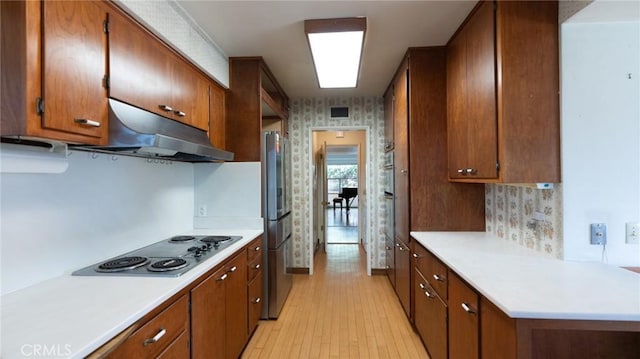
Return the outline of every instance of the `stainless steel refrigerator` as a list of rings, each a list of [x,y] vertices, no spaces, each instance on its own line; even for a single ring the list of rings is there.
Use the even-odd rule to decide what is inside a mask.
[[[290,178],[290,156],[288,152],[288,140],[276,132],[266,132],[263,139],[262,166],[263,215],[265,224],[264,244],[265,248],[263,262],[265,266],[264,271],[264,299],[262,319],[276,319],[280,313],[292,286],[292,274],[290,273],[292,254],[290,196],[289,186]]]

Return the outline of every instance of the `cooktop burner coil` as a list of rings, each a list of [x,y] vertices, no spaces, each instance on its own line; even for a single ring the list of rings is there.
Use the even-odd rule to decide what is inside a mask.
[[[193,240],[196,238],[193,236],[173,236],[169,241],[169,242],[176,243],[184,242]]]
[[[201,239],[201,242],[208,243],[215,243],[213,244],[224,242],[231,239],[231,237],[229,236],[208,236]]]
[[[133,256],[131,257],[123,257],[111,260],[102,264],[98,266],[97,271],[106,272],[116,272],[130,270],[147,264],[150,260],[146,257],[138,256]]]
[[[189,264],[187,261],[181,258],[168,258],[170,259],[165,259],[154,262],[148,267],[148,271],[158,272],[162,272],[180,269],[185,267]]]

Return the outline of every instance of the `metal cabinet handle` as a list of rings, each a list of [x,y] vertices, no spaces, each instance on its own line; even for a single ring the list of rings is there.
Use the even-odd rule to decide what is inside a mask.
[[[463,302],[461,305],[462,309],[466,312],[470,314],[476,314],[476,311],[469,306],[468,304]]]
[[[396,248],[397,247],[400,247],[400,244],[399,243],[395,243]]]
[[[256,251],[260,251],[261,247],[260,249],[260,246],[258,246],[253,249]]]
[[[256,270],[260,268],[262,266],[260,264],[256,264],[254,267],[255,270],[256,268]]]
[[[415,258],[420,258],[420,255],[416,254],[418,253],[414,253],[411,255]]]
[[[437,275],[439,274],[434,274],[433,277],[436,281],[442,281],[440,282],[444,281],[444,280],[443,276]]]
[[[386,246],[385,249],[387,250],[391,250],[392,248],[388,246]]]
[[[464,176],[471,174],[472,175],[477,173],[477,169],[471,168],[463,168],[457,170],[458,173]]]
[[[259,303],[261,302],[261,298],[259,297],[258,297],[254,299],[253,302],[255,304]]]
[[[403,174],[407,174],[408,172],[408,170],[404,169],[403,168],[400,172]]]
[[[159,105],[159,108],[164,111],[169,112],[173,111],[173,108],[167,105]]]
[[[223,280],[227,279],[228,275],[226,273],[222,275],[218,280],[219,281],[225,281]]]
[[[153,338],[151,338],[144,340],[143,345],[146,346],[150,344],[153,344],[159,341],[166,333],[166,329],[162,328],[161,329]]]
[[[175,110],[174,112],[177,116],[182,117],[186,116],[186,113],[182,111],[178,110]]]
[[[232,266],[229,270],[229,272],[234,272],[238,269],[237,268],[236,266]]]
[[[101,123],[100,122],[87,119],[79,118],[77,118],[73,120],[75,123],[92,127],[100,127],[101,125]]]
[[[387,264],[386,269],[390,269],[392,267],[388,265]]]
[[[423,283],[419,283],[419,287],[422,289],[425,289],[426,288],[424,284]]]
[[[432,295],[428,290],[424,290],[426,291],[424,292],[427,297],[431,299],[435,298],[434,297],[433,293]]]
[[[405,249],[403,246],[399,246],[399,250],[402,251],[406,250]]]

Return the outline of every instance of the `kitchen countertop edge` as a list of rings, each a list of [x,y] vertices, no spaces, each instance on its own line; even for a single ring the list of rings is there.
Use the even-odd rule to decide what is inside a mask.
[[[39,284],[2,296],[2,348],[1,357],[18,357],[25,356],[25,345],[29,355],[37,345],[61,357],[79,358],[87,356],[111,339],[183,289],[229,258],[253,240],[263,234],[263,230],[240,230],[197,229],[181,234],[206,235],[239,235],[244,238],[222,250],[220,255],[211,258],[180,276],[171,278],[98,276],[92,277],[66,275],[48,280]],[[122,297],[117,302],[112,296],[105,298],[98,295],[126,289],[129,295]]]
[[[594,320],[640,322],[640,276],[624,269],[596,262],[580,262],[555,259],[527,248],[499,239],[485,232],[411,232],[411,236],[420,244],[431,252],[461,278],[511,318],[524,319]],[[553,301],[547,300],[553,296]],[[596,280],[601,278],[609,280]]]

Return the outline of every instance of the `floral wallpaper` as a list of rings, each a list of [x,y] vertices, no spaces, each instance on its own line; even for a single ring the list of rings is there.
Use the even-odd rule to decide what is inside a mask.
[[[328,127],[338,129],[342,127],[367,126],[370,135],[368,147],[370,161],[367,165],[370,175],[367,181],[367,190],[369,200],[373,201],[373,210],[367,214],[370,225],[365,235],[372,243],[372,250],[368,251],[371,268],[384,268],[385,264],[384,235],[383,228],[385,220],[382,193],[384,177],[382,169],[384,161],[384,109],[382,97],[358,97],[332,98],[297,98],[290,101],[290,114],[288,124],[292,166],[292,207],[293,223],[292,227],[293,245],[293,268],[310,268],[309,258],[312,242],[309,237],[309,230],[312,225],[312,214],[309,210],[309,196],[310,184],[308,180],[310,165],[309,152],[311,148],[309,134],[310,127]],[[330,106],[348,106],[350,110],[350,119],[330,119]],[[364,196],[360,201],[360,205],[364,207]]]
[[[563,259],[562,222],[562,184],[555,184],[553,189],[547,189],[541,190],[523,186],[486,184],[485,189],[486,217],[486,231],[495,234],[496,238],[512,241],[526,247],[559,259]],[[544,220],[534,220],[534,214],[537,211],[544,213]]]

